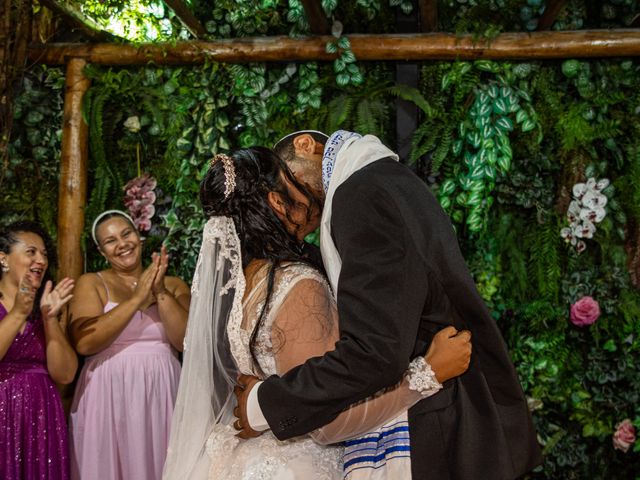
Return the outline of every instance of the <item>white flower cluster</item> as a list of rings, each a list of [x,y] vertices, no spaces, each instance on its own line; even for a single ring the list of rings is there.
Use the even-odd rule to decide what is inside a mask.
[[[567,243],[575,247],[577,252],[580,253],[586,249],[586,243],[581,239],[587,239],[592,238],[596,230],[595,224],[599,223],[605,218],[606,214],[605,208],[608,199],[602,192],[609,184],[609,179],[602,179],[597,181],[593,178],[589,178],[586,183],[578,183],[573,186],[573,199],[568,207],[567,216],[569,222],[569,226],[562,229],[560,233]]]
[[[130,116],[123,122],[123,126],[133,133],[139,132],[141,128],[141,125],[140,120],[138,116]]]

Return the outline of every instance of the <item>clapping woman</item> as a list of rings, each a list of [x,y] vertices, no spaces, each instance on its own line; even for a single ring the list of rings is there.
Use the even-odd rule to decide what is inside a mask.
[[[95,219],[92,230],[93,240],[111,267],[103,271],[82,275],[78,281],[75,298],[71,305],[71,337],[76,350],[87,357],[76,389],[70,417],[72,442],[72,478],[87,480],[133,479],[140,480],[160,478],[165,458],[172,415],[180,373],[177,351],[182,350],[191,292],[182,280],[166,275],[168,256],[163,246],[160,254],[154,254],[150,265],[144,269],[142,262],[142,242],[131,218],[122,211],[106,211]]]
[[[65,335],[65,326],[59,318],[62,307],[70,300],[74,282],[67,277],[52,288],[52,282],[47,280],[47,271],[55,256],[49,236],[39,225],[31,222],[17,222],[2,230],[0,236],[0,476],[3,480],[36,479],[65,480],[69,478],[69,458],[66,422],[59,393],[54,382],[66,384],[73,380],[77,367],[77,358]]]

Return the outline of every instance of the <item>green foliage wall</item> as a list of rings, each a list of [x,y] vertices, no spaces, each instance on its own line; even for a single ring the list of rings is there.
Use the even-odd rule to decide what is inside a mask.
[[[92,84],[83,111],[90,127],[90,179],[86,223],[104,208],[123,208],[123,184],[145,170],[158,178],[158,198],[146,255],[164,240],[172,253],[174,272],[189,281],[197,257],[203,220],[197,198],[199,181],[214,153],[251,145],[272,145],[281,135],[298,128],[351,129],[380,136],[389,146],[394,147],[395,100],[399,97],[414,102],[421,114],[408,162],[430,187],[452,219],[470,269],[507,342],[531,406],[545,461],[530,477],[549,479],[636,479],[640,470],[640,441],[625,452],[614,448],[612,437],[618,423],[628,418],[640,429],[640,371],[639,367],[640,295],[638,290],[640,230],[640,62],[633,60],[538,62],[425,62],[420,65],[420,86],[416,89],[394,84],[393,64],[353,62],[340,33],[332,47],[341,52],[341,63],[210,65],[194,68],[162,68],[150,65],[137,69],[87,68]],[[59,70],[36,67],[28,71],[17,106],[9,169],[2,174],[2,222],[21,217],[36,217],[54,230],[61,115],[62,75]],[[241,2],[254,16],[233,14],[234,2],[217,2],[214,9],[205,2],[193,2],[212,37],[304,32],[307,28],[298,0],[280,1]],[[504,30],[531,30],[540,16],[544,2],[533,0],[447,0],[440,2],[442,28],[490,36]],[[563,239],[575,185],[590,178],[607,179],[605,216],[597,221],[594,235],[572,245]],[[380,32],[390,29],[385,19],[409,3],[373,1],[350,2],[324,1],[323,6],[344,22],[344,32],[363,31],[368,21]],[[598,11],[587,11],[587,2],[569,2],[553,28],[580,28],[585,25],[622,26],[637,8],[635,0],[611,0]],[[587,295],[599,303],[600,315],[592,325],[578,327],[571,322],[571,306]],[[87,270],[103,268],[99,255],[87,241]]]

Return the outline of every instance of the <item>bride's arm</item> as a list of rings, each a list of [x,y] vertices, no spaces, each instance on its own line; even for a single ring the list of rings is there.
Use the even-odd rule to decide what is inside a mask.
[[[437,392],[441,387],[440,383],[464,372],[468,365],[471,350],[468,336],[451,338],[452,328],[436,335],[426,356],[426,363],[415,359],[412,365],[417,372],[411,376],[407,375],[395,386],[366,399],[344,411],[332,422],[310,433],[315,442],[325,444],[334,443],[356,437],[375,429],[390,421],[422,399]],[[278,375],[282,375],[313,357],[321,356],[334,348],[335,343],[339,338],[338,317],[327,288],[324,284],[312,279],[304,279],[295,284],[276,313],[272,331],[272,339]],[[415,383],[425,385],[425,381],[434,388],[417,388]],[[317,388],[336,388],[319,384]],[[434,365],[435,375],[429,365]]]

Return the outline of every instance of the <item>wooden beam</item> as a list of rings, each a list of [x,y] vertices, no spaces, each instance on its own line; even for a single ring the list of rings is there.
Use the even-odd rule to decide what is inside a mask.
[[[420,30],[423,32],[434,32],[438,30],[437,25],[438,21],[438,17],[437,0],[419,0],[420,18]]]
[[[552,26],[565,3],[566,3],[566,0],[550,0],[547,4],[545,8],[544,12],[540,19],[538,23],[537,30],[548,30]]]
[[[81,238],[84,227],[84,209],[86,200],[88,151],[88,127],[82,117],[82,99],[91,82],[84,76],[83,71],[86,61],[82,59],[73,58],[68,61],[66,70],[62,136],[58,210],[58,235],[57,242],[59,257],[58,277],[62,278],[67,276],[76,279],[82,274],[84,269],[81,245]]]
[[[208,34],[198,19],[187,5],[181,0],[164,0],[164,3],[172,9],[178,18],[196,39],[202,39]]]
[[[330,28],[329,23],[321,4],[321,0],[301,0],[301,2],[305,11],[310,28],[312,33],[316,35],[325,35],[330,33]]]
[[[448,33],[437,33],[397,35],[349,35],[352,51],[360,61],[447,60],[463,60],[486,59],[502,60],[640,56],[640,29],[622,29],[616,30],[551,31],[525,33],[504,33],[490,41],[475,41],[470,34],[459,36]],[[53,65],[61,65],[69,58],[84,58],[87,62],[105,65],[143,65],[151,61],[159,65],[196,64],[212,61],[236,63],[332,60],[336,56],[325,51],[325,44],[334,37],[320,36],[297,39],[282,36],[274,37],[247,38],[206,42],[197,41],[174,44],[144,44],[136,46],[128,44],[60,44],[34,45],[30,48],[29,56],[32,61]]]

